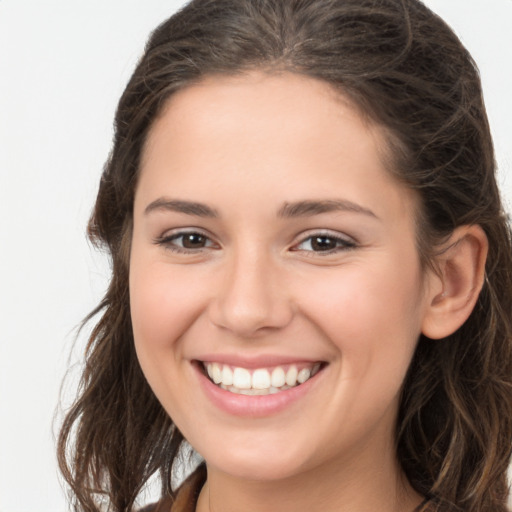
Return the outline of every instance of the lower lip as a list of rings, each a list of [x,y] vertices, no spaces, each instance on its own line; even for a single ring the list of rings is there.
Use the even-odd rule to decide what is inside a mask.
[[[207,378],[201,370],[198,365],[194,365],[199,379],[200,385],[204,392],[214,405],[220,409],[232,415],[252,417],[262,417],[274,415],[284,410],[302,398],[314,388],[325,369],[324,367],[316,374],[304,383],[289,389],[273,394],[252,396],[233,393],[223,389],[216,385]]]

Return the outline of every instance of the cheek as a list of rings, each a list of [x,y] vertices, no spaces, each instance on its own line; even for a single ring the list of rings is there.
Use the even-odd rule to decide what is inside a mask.
[[[420,273],[417,266],[411,265],[406,268],[384,258],[375,258],[375,264],[354,265],[349,269],[340,268],[339,275],[325,280],[317,280],[308,286],[308,294],[309,302],[303,304],[309,311],[309,315],[340,352],[345,376],[361,378],[368,372],[391,373],[395,375],[406,371],[421,330],[422,299]]]
[[[180,268],[179,273],[175,268],[164,262],[143,262],[135,255],[132,259],[130,270],[130,303],[133,329],[136,348],[141,358],[150,358],[157,359],[162,352],[170,349],[177,350],[180,337],[202,312],[206,299],[204,282],[196,274],[190,275],[186,268]]]
[[[130,304],[135,347],[138,359],[143,372],[154,393],[173,420],[179,420],[181,416],[180,411],[176,409],[176,404],[188,403],[192,400],[191,389],[183,384],[183,371],[189,371],[184,353],[183,335],[201,314],[206,298],[204,281],[191,276],[188,268],[180,268],[179,272],[166,262],[146,261],[135,253],[132,257],[130,269]]]
[[[360,432],[365,432],[369,425],[376,425],[383,417],[389,417],[391,425],[397,408],[400,390],[414,352],[420,331],[422,297],[419,276],[413,269],[404,269],[400,272],[393,271],[391,266],[372,265],[349,272],[338,280],[332,279],[322,285],[318,281],[309,295],[318,297],[323,290],[323,300],[315,303],[315,309],[310,309],[310,316],[336,348],[338,355],[333,368],[339,379],[332,389],[332,404],[342,404],[325,410],[329,425],[339,425],[339,415],[352,420],[343,427],[347,429],[347,438]]]

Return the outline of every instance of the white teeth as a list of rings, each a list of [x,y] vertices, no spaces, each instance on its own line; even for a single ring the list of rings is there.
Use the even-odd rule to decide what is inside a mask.
[[[247,389],[245,390],[240,390],[240,394],[254,396],[258,395],[260,396],[269,394],[269,390],[267,388],[266,390],[262,389]]]
[[[286,374],[286,384],[290,386],[294,386],[296,384],[298,373],[296,366],[292,365],[288,370]]]
[[[214,383],[219,384],[222,380],[222,375],[220,366],[216,363],[213,363],[211,369],[211,378],[213,379]]]
[[[290,365],[287,370],[280,366],[275,367],[271,370],[263,368],[253,370],[252,373],[247,369],[239,367],[232,368],[228,365],[223,365],[219,363],[205,363],[205,367],[208,375],[213,382],[222,388],[231,392],[247,395],[261,395],[274,394],[296,386],[302,384],[318,373],[321,364],[317,363],[309,367],[304,367],[299,370],[296,365]]]
[[[277,388],[281,387],[285,384],[286,380],[286,376],[284,371],[282,367],[277,367],[272,371],[271,382],[272,387]]]
[[[297,381],[301,384],[305,382],[309,379],[311,374],[311,370],[307,368],[304,368],[300,370],[297,377]]]
[[[233,383],[233,373],[230,367],[226,365],[224,365],[222,371],[222,383],[226,386],[231,386]]]
[[[253,372],[252,378],[252,388],[261,390],[269,388],[271,384],[271,380],[269,372],[265,369],[258,369]]]
[[[251,375],[249,371],[243,368],[238,367],[234,369],[233,376],[233,386],[239,389],[251,389]]]

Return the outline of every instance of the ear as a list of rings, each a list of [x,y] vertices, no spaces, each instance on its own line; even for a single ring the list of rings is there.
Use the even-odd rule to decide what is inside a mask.
[[[432,272],[429,278],[428,286],[427,309],[424,316],[422,326],[422,333],[429,338],[434,339],[444,338],[460,328],[470,315],[476,303],[484,281],[485,269],[485,264],[488,248],[487,238],[482,228],[476,225],[458,227],[443,247],[435,262],[439,273]]]

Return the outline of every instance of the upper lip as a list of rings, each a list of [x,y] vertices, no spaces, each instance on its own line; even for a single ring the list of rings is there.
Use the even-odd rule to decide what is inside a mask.
[[[322,359],[309,358],[303,358],[295,356],[281,355],[269,355],[245,356],[238,354],[205,354],[193,359],[205,363],[219,363],[241,368],[252,369],[279,366],[297,364],[312,364],[324,362]]]

